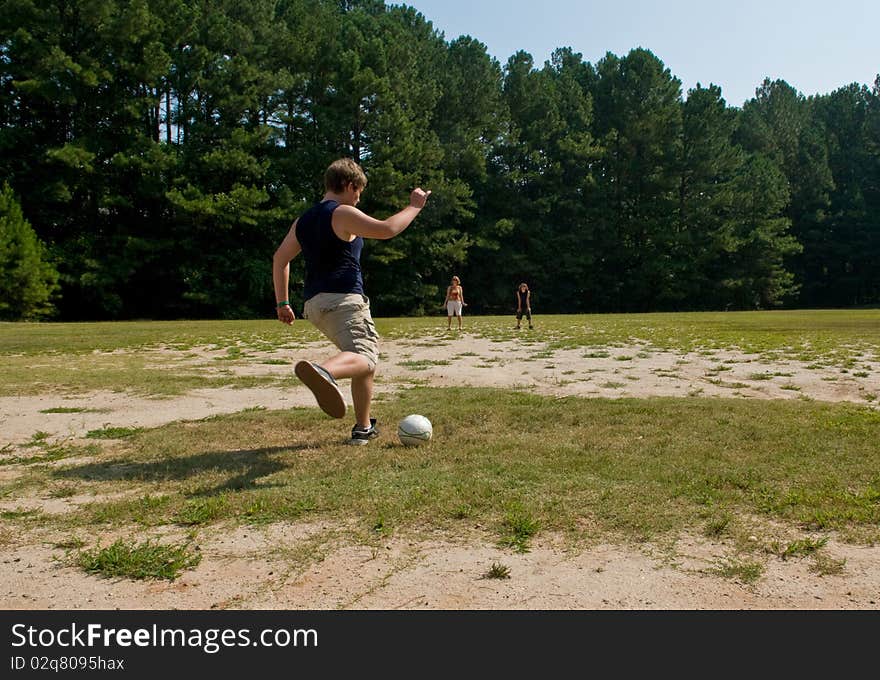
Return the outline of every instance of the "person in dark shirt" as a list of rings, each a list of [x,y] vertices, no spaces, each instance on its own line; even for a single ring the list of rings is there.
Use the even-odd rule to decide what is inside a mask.
[[[518,285],[516,292],[516,301],[517,305],[516,312],[516,329],[520,329],[523,316],[525,316],[529,325],[529,329],[533,329],[530,302],[530,290],[527,284],[524,282]]]
[[[295,366],[295,374],[313,393],[322,410],[333,417],[342,419],[346,412],[346,405],[336,381],[350,377],[352,401],[356,420],[349,443],[366,444],[379,434],[375,418],[370,418],[375,370],[378,360],[378,336],[370,313],[369,300],[364,292],[360,260],[364,238],[389,239],[405,230],[424,207],[431,192],[416,188],[411,193],[408,206],[384,220],[374,219],[356,208],[368,180],[361,167],[353,159],[343,158],[332,163],[324,174],[325,192],[323,199],[297,218],[275,253],[273,260],[273,277],[278,321],[291,325],[296,318],[288,299],[290,261],[302,253],[305,261],[304,316],[328,337],[341,351],[321,364],[300,360]]]

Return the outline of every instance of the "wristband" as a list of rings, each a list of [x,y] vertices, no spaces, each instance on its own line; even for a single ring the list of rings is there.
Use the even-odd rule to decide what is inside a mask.
[[[277,302],[276,308],[280,308],[279,309],[285,306],[289,306],[289,301],[286,300],[278,303]]]

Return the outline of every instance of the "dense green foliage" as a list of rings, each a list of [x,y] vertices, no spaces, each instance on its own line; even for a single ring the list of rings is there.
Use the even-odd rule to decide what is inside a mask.
[[[472,312],[509,312],[518,281],[531,283],[535,309],[546,313],[870,305],[880,303],[880,87],[851,84],[825,96],[805,97],[784,81],[765,81],[742,108],[729,107],[714,85],[682,93],[680,81],[646,48],[588,63],[565,47],[540,68],[522,51],[501,65],[471,36],[448,41],[414,8],[368,0],[0,0],[0,176],[18,195],[24,215],[57,264],[60,276],[59,317],[70,319],[272,316],[271,255],[297,213],[320,196],[322,171],[335,157],[351,156],[363,164],[370,180],[361,208],[381,217],[401,208],[414,184],[432,189],[431,202],[411,229],[389,242],[370,241],[365,249],[366,283],[376,315],[437,313],[451,273],[461,275]],[[291,300],[301,302],[302,263],[294,261]]]
[[[33,230],[23,216],[21,209],[8,185],[4,185],[0,191],[0,320],[37,319],[50,314],[52,310],[50,299],[57,288],[58,274],[50,262],[46,262],[44,249]]]

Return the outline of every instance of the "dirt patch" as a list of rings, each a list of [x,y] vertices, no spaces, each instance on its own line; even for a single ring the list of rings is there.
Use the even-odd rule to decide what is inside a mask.
[[[263,528],[211,528],[197,537],[202,563],[173,582],[141,582],[90,577],[70,563],[61,538],[32,531],[23,535],[0,533],[0,607],[7,609],[172,609],[249,608],[260,609],[877,609],[880,592],[880,546],[858,547],[831,540],[823,549],[826,559],[840,566],[836,573],[821,573],[809,559],[785,560],[770,554],[760,560],[762,574],[753,582],[717,573],[732,547],[700,538],[681,537],[672,554],[655,546],[598,545],[575,551],[547,538],[522,555],[496,546],[490,537],[476,535],[465,542],[449,537],[394,537],[369,546],[346,541],[344,527],[283,523]],[[420,381],[437,386],[482,386],[521,389],[544,395],[602,397],[689,396],[847,401],[877,408],[879,363],[866,356],[857,359],[858,371],[727,351],[677,353],[639,345],[609,348],[549,350],[530,336],[502,343],[463,334],[439,335],[434,342],[384,341],[376,394],[391,395]],[[315,407],[312,395],[292,376],[292,366],[265,360],[321,359],[331,353],[326,343],[301,349],[261,353],[254,361],[223,361],[223,369],[242,375],[277,376],[282,386],[263,388],[194,390],[184,396],[156,399],[116,392],[0,398],[0,456],[23,455],[34,436],[55,440],[83,438],[89,431],[109,427],[150,427],[255,408]],[[95,498],[77,495],[69,497],[3,500],[0,510],[60,513]],[[156,365],[178,365],[184,354],[169,351],[151,356]],[[187,361],[208,365],[212,353],[187,350]],[[19,473],[16,466],[0,467],[0,479],[13,482]],[[492,564],[507,569],[507,578],[488,578]],[[85,413],[43,413],[58,408],[89,408]],[[89,537],[107,544],[111,536]]]
[[[837,402],[848,401],[880,409],[880,363],[867,356],[857,359],[858,371],[788,360],[772,361],[728,350],[699,353],[659,351],[646,346],[613,347],[598,351],[579,349],[548,350],[541,344],[530,340],[497,342],[464,334],[451,339],[441,335],[436,342],[384,341],[375,394],[392,394],[419,381],[435,386],[463,386],[517,388],[544,395],[597,397],[714,396],[771,399],[802,399]],[[82,438],[87,432],[108,427],[153,427],[179,420],[192,420],[254,408],[279,409],[314,406],[314,396],[293,377],[292,364],[271,365],[260,362],[269,359],[296,360],[307,357],[318,361],[331,353],[326,343],[316,343],[303,350],[253,353],[250,361],[224,362],[222,368],[241,376],[268,376],[278,378],[283,387],[196,389],[180,397],[152,398],[120,392],[92,392],[85,394],[0,397],[0,448],[22,445],[38,432],[52,438]],[[190,349],[186,354],[171,351],[153,352],[152,363],[175,370],[181,361],[199,362]],[[83,408],[89,411],[73,413],[43,413],[58,408]],[[217,352],[204,349],[206,358]]]
[[[72,565],[65,552],[48,541],[6,549],[0,562],[0,607],[7,609],[548,609],[872,609],[878,608],[880,547],[860,547],[831,542],[824,548],[829,556],[846,564],[842,574],[818,576],[808,560],[766,559],[762,577],[753,584],[715,574],[719,556],[727,550],[725,545],[687,537],[676,545],[676,563],[655,553],[652,548],[602,544],[575,551],[546,540],[521,555],[494,546],[488,537],[475,537],[466,542],[445,537],[426,539],[393,538],[374,545],[352,545],[321,526],[277,524],[269,528],[237,528],[228,532],[212,531],[197,542],[204,559],[174,582],[148,582],[91,577]],[[488,577],[493,564],[508,570],[505,578]],[[305,543],[311,545],[308,556],[289,554]]]

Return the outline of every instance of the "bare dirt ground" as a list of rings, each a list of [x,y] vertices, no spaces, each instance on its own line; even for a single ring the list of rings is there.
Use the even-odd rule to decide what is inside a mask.
[[[369,546],[346,542],[344,528],[302,523],[263,527],[215,527],[199,536],[202,563],[173,582],[147,582],[95,578],[69,565],[56,545],[59,537],[38,530],[21,536],[7,528],[0,535],[0,608],[7,609],[252,609],[877,609],[880,602],[880,546],[854,546],[831,538],[824,549],[827,558],[844,565],[840,573],[820,574],[809,561],[768,556],[761,579],[751,585],[713,572],[733,548],[725,542],[683,535],[674,546],[593,544],[573,551],[545,535],[526,554],[501,549],[476,525],[467,541],[458,536],[409,537],[396,535]],[[455,332],[438,336],[437,342],[385,341],[376,394],[392,394],[422,380],[434,386],[488,386],[526,389],[543,395],[608,397],[683,396],[846,401],[878,408],[880,363],[865,355],[857,372],[784,360],[768,362],[757,356],[727,351],[681,354],[638,346],[610,348],[586,357],[583,349],[551,351],[527,341],[495,342]],[[195,390],[180,397],[156,399],[109,392],[0,398],[0,451],[13,452],[39,432],[54,440],[77,439],[101,427],[151,427],[178,420],[193,420],[259,406],[270,409],[315,405],[311,394],[293,379],[283,388]],[[95,501],[91,498],[19,498],[0,500],[0,511],[38,508],[44,512],[63,512],[74,504]],[[244,362],[231,367],[241,375],[291,375],[291,366]],[[294,356],[278,352],[264,357],[319,360],[331,350],[322,343]],[[289,558],[300,544],[309,543],[316,558],[304,563]],[[154,352],[157,366],[182,360],[173,351]],[[510,578],[485,578],[491,564],[507,566]],[[85,413],[40,413],[46,409],[77,406],[92,409]],[[18,470],[13,464],[0,469],[0,481],[14,480]],[[197,360],[209,360],[220,353],[202,349]]]

